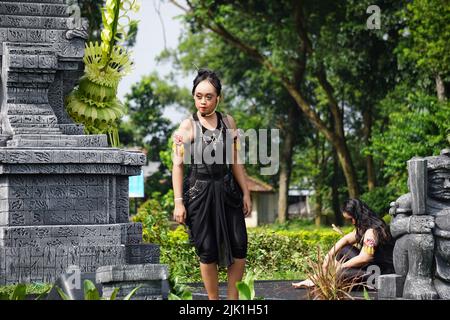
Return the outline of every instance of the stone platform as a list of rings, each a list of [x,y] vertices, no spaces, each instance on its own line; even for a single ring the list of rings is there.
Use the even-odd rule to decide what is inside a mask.
[[[308,289],[296,289],[291,286],[292,282],[298,282],[302,280],[294,280],[290,281],[284,280],[260,280],[254,282],[255,290],[255,296],[263,298],[265,300],[309,300],[308,295]],[[207,300],[207,295],[202,283],[191,283],[187,284],[191,289],[194,300]],[[227,283],[219,283],[219,295],[221,300],[226,299]],[[360,300],[364,299],[364,292],[360,289],[355,289],[352,293],[352,295],[356,300]],[[368,291],[371,300],[376,300],[378,299],[376,291]]]

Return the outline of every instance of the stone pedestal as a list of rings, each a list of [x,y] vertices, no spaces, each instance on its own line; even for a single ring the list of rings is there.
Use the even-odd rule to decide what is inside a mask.
[[[139,286],[141,286],[132,297],[131,300],[160,300],[167,297],[168,294],[165,283],[168,278],[168,270],[166,265],[154,264],[138,264],[134,265],[125,265],[101,267],[97,269],[96,279],[97,283],[102,283],[103,297],[109,298],[116,287],[121,287],[117,295],[117,299],[122,299],[128,295],[133,289]]]
[[[378,279],[379,283],[378,298],[380,300],[387,299],[391,299],[402,298],[403,292],[405,277],[400,275],[394,274],[389,274],[385,275],[381,275]]]

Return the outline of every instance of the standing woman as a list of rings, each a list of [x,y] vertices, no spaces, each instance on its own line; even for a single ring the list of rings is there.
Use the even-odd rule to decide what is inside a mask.
[[[174,136],[174,146],[172,179],[175,199],[174,219],[179,223],[188,225],[190,240],[194,245],[200,260],[200,268],[203,281],[210,300],[219,300],[218,275],[218,266],[227,267],[228,282],[227,299],[239,299],[235,283],[243,278],[247,251],[247,235],[244,217],[251,213],[251,198],[246,183],[244,166],[237,163],[237,128],[233,118],[216,111],[221,97],[221,83],[215,72],[201,68],[193,82],[192,93],[197,111],[189,118],[183,121]],[[185,145],[189,152],[190,162],[187,175],[183,178],[184,164],[186,164]],[[234,159],[230,163],[225,159]],[[231,151],[231,158],[226,154]],[[227,148],[227,144],[232,146]]]

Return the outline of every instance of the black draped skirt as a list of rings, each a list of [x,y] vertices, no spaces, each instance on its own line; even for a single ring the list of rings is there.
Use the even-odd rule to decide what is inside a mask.
[[[247,253],[247,235],[243,210],[243,201],[242,192],[239,186],[236,182],[230,170],[223,174],[214,176],[198,173],[195,170],[186,177],[183,185],[184,195],[184,202],[187,213],[186,222],[188,228],[190,241],[194,245],[201,262],[206,264],[211,263],[217,263],[219,266],[228,267],[234,262],[234,258],[242,259],[246,257]]]

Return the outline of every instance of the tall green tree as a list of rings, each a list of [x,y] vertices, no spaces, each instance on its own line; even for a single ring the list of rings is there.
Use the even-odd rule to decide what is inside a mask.
[[[423,74],[423,78],[433,79],[437,96],[440,101],[448,99],[448,91],[446,87],[450,81],[450,1],[446,0],[415,0],[408,3],[401,12],[400,17],[404,20],[405,26],[403,30],[404,40],[398,48],[400,55],[404,62],[412,62],[415,69]]]
[[[159,155],[160,151],[165,150],[169,139],[175,127],[170,120],[163,115],[166,107],[176,104],[182,108],[188,107],[188,101],[189,93],[187,89],[180,89],[178,86],[170,84],[165,80],[160,78],[155,71],[149,75],[145,76],[138,82],[132,85],[131,92],[125,95],[125,104],[129,118],[127,121],[122,121],[119,133],[124,144],[128,146],[138,146],[148,150],[147,158],[151,161],[159,161]]]
[[[336,89],[329,78],[330,68],[317,49],[317,41],[320,37],[321,28],[329,23],[334,26],[333,21],[328,21],[329,16],[345,12],[345,5],[334,1],[322,1],[318,4],[311,1],[300,2],[296,1],[248,1],[244,2],[232,1],[226,2],[199,0],[187,2],[190,8],[186,8],[185,18],[194,30],[210,30],[222,38],[271,73],[288,92],[304,115],[317,130],[322,133],[335,149],[345,177],[350,196],[355,197],[359,195],[359,186],[353,160],[351,156],[344,131],[343,112],[336,95]],[[328,102],[328,106],[333,118],[333,128],[317,109],[314,103],[315,97],[309,96],[307,88],[312,85],[320,87],[323,91]],[[304,76],[308,70],[309,82]],[[299,83],[295,79],[302,79]]]

